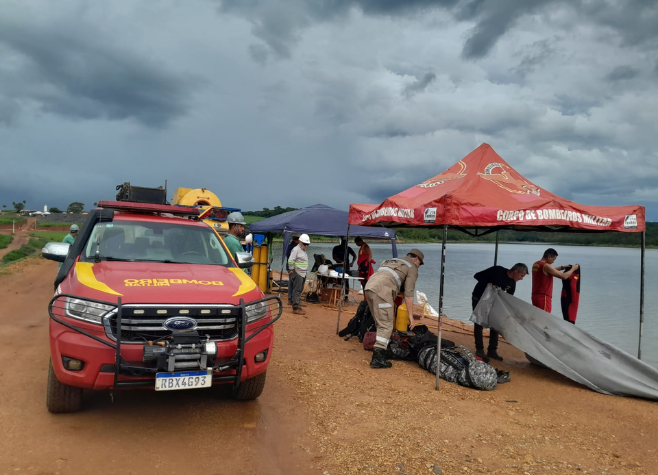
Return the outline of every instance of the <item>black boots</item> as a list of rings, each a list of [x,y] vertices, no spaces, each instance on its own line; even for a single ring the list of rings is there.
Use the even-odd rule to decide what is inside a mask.
[[[382,368],[388,368],[392,367],[392,363],[386,360],[386,350],[379,349],[375,349],[373,353],[372,362],[371,360],[370,366],[377,369]]]
[[[483,349],[476,349],[476,351],[475,356],[481,358],[485,363],[489,363],[490,359],[490,358],[485,354]]]
[[[486,354],[485,354],[483,349],[476,349],[475,357],[480,357],[480,358],[487,363],[489,363],[491,358],[492,359],[500,361],[503,361],[503,357],[498,354],[496,350],[488,350]]]
[[[503,361],[503,357],[498,354],[496,350],[490,350],[487,352],[487,356],[492,359],[498,360],[499,361]]]

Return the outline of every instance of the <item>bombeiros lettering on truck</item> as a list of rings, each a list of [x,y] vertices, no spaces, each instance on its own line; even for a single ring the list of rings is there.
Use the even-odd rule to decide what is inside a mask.
[[[263,390],[273,347],[273,323],[281,316],[281,301],[276,297],[265,297],[253,281],[243,270],[253,264],[252,255],[239,252],[234,260],[219,234],[215,221],[204,222],[204,210],[194,206],[172,206],[166,202],[166,190],[132,187],[128,182],[122,186],[115,201],[99,201],[98,208],[90,212],[74,244],[49,243],[42,251],[44,257],[63,263],[55,282],[55,295],[49,304],[51,357],[47,393],[47,410],[56,413],[79,411],[83,404],[83,390],[102,390],[115,392],[122,389],[144,388],[159,391],[194,389],[220,384],[232,385],[232,396],[240,400],[256,399]]]

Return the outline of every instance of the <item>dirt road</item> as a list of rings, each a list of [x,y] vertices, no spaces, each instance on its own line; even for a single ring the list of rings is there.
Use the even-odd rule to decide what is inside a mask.
[[[0,261],[3,256],[13,250],[19,249],[23,245],[29,243],[29,232],[25,230],[18,230],[15,234],[13,239],[11,243],[4,249],[0,249]],[[11,234],[11,230],[2,230],[0,233],[5,234]]]
[[[45,409],[45,384],[49,356],[46,305],[51,295],[56,263],[27,260],[12,275],[0,275],[0,362],[0,426],[2,430],[0,474],[30,473],[53,474],[165,473],[170,474],[395,474],[583,474],[658,474],[658,405],[648,401],[607,396],[593,392],[550,371],[532,368],[519,351],[505,344],[499,350],[506,360],[494,366],[510,371],[512,380],[490,392],[480,392],[443,382],[440,392],[434,391],[434,377],[411,362],[396,362],[391,370],[371,370],[368,365],[370,355],[354,340],[346,342],[335,336],[336,312],[310,304],[304,317],[286,312],[276,326],[275,346],[265,391],[257,403],[236,403],[210,390],[159,393],[144,391],[123,392],[114,404],[105,393],[87,393],[85,411],[70,415],[50,415]],[[472,335],[457,324],[446,326],[444,337],[472,347]]]

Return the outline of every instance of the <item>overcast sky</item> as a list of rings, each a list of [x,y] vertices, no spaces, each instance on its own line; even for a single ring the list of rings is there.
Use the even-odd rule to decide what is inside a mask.
[[[438,174],[485,141],[532,182],[566,198],[594,205],[641,204],[647,207],[647,220],[658,221],[658,3],[641,0],[496,0],[179,0],[94,2],[70,0],[3,0],[0,6],[0,205],[26,200],[28,209],[42,209],[44,204],[65,208],[72,201],[83,201],[87,209],[99,199],[114,199],[116,185],[125,181],[144,186],[159,186],[167,179],[171,197],[176,187],[209,187],[228,206],[250,210],[279,205],[299,207],[320,203],[346,209],[350,203],[375,203]]]

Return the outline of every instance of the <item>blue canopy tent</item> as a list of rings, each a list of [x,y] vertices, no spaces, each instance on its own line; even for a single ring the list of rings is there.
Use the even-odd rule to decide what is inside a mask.
[[[370,226],[348,225],[348,212],[339,210],[320,204],[308,207],[274,216],[249,225],[249,230],[252,234],[282,232],[284,236],[281,272],[285,263],[287,248],[291,240],[293,233],[298,234],[302,233],[325,236],[337,236],[341,237],[358,236],[365,238],[382,239],[391,240],[392,246],[392,256],[397,258],[396,235],[395,231],[384,227]],[[341,285],[341,297],[339,305],[337,328],[337,334],[342,308],[344,285]],[[347,257],[347,248],[344,253]],[[346,240],[345,247],[349,244]]]
[[[285,253],[293,233],[298,234],[302,233],[325,236],[345,236],[349,235],[370,238],[391,240],[393,257],[397,257],[396,238],[396,231],[383,227],[350,225],[348,234],[348,212],[336,209],[320,204],[308,207],[274,216],[249,225],[249,231],[254,234],[259,233],[266,233],[281,232],[284,236],[282,259],[282,265],[286,258]]]

